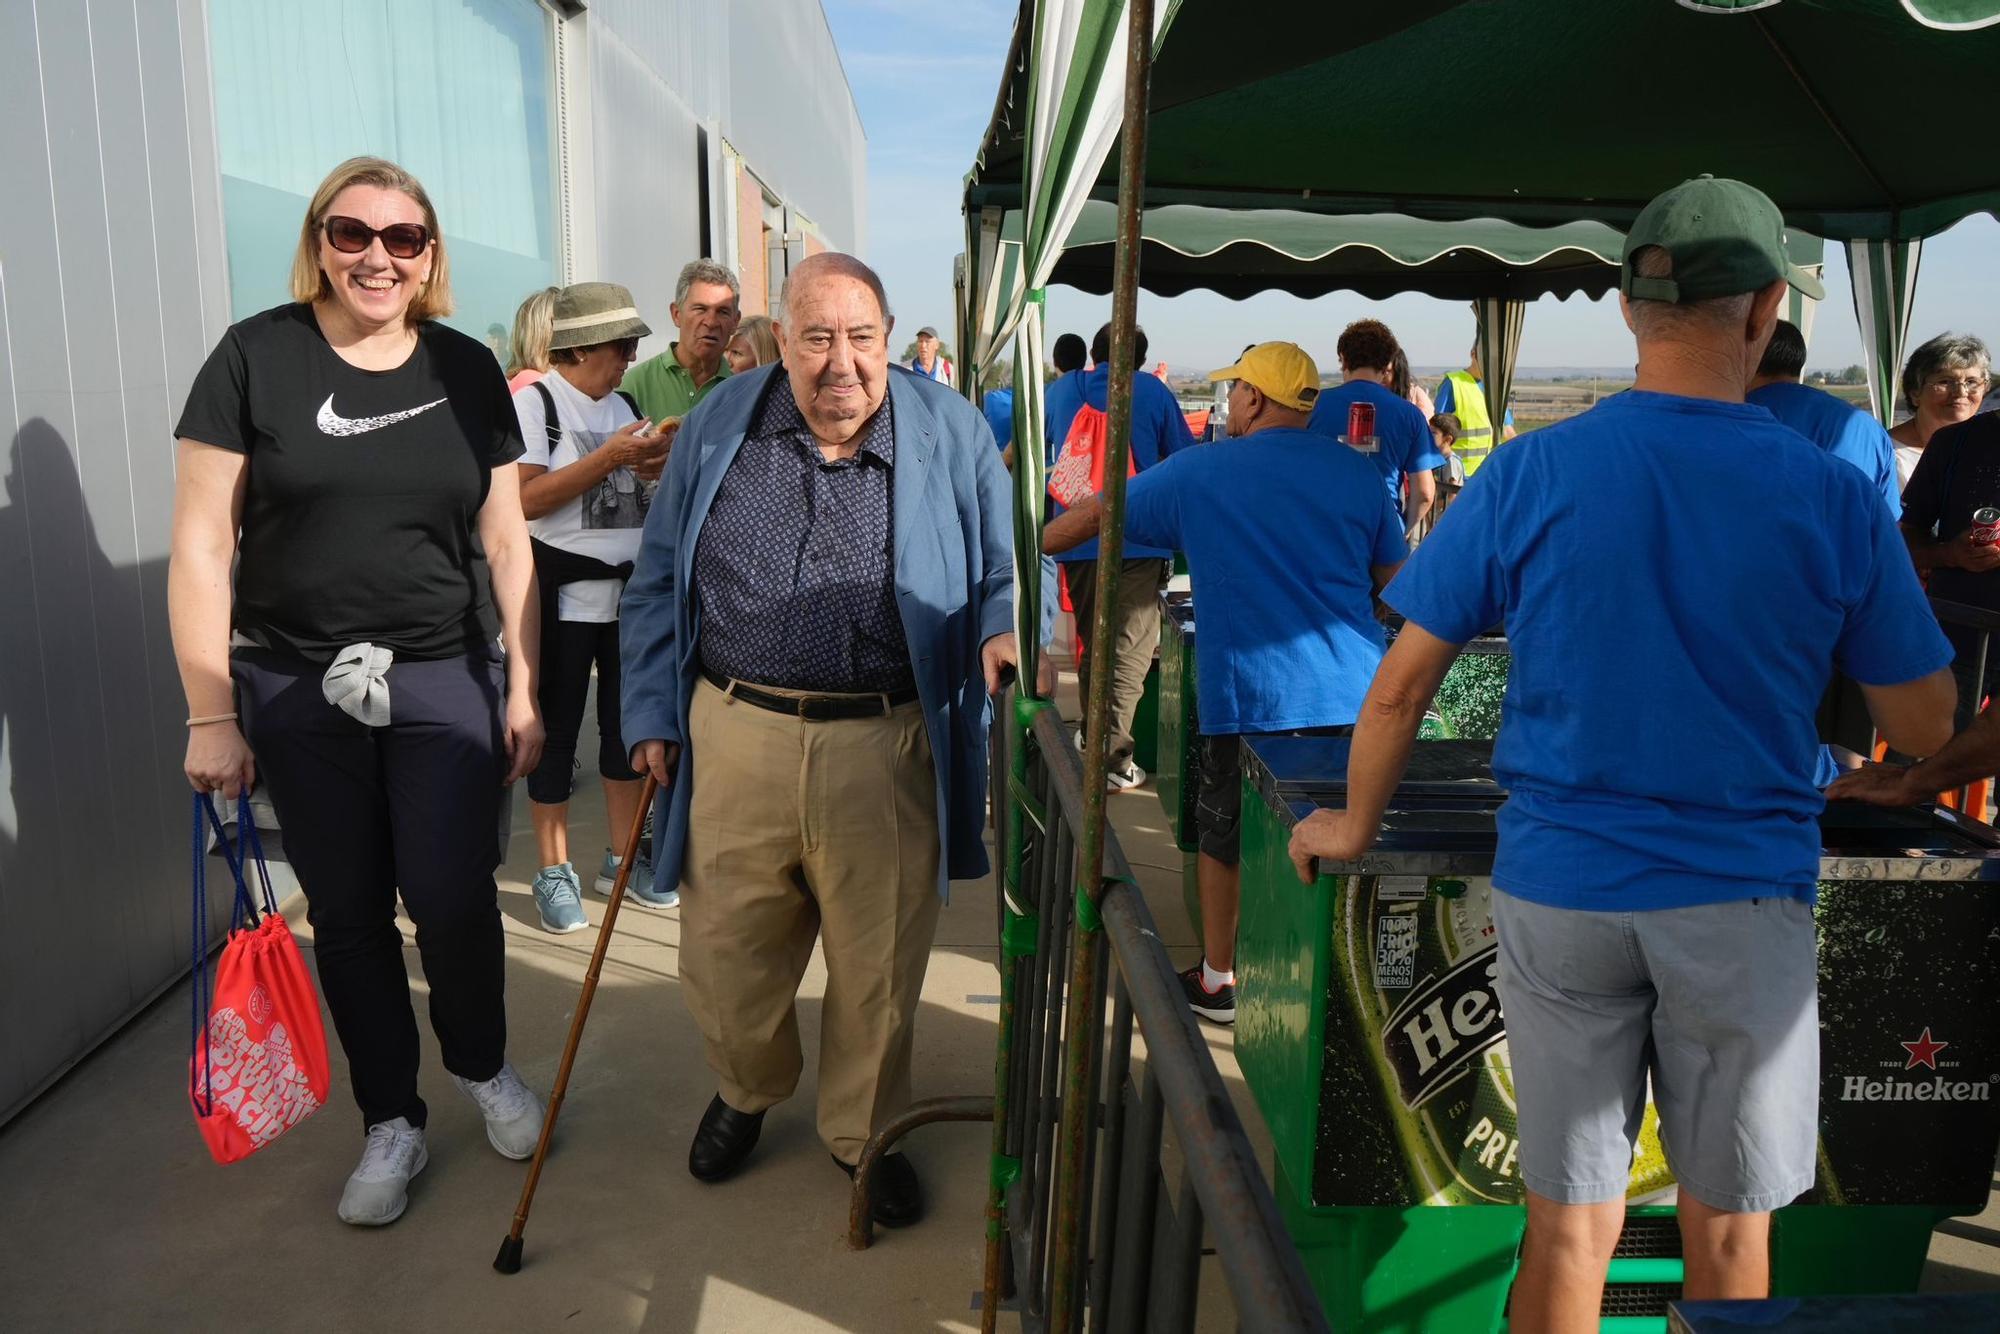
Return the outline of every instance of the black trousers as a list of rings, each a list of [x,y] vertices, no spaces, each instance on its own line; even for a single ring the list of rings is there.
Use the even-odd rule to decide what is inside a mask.
[[[237,649],[231,659],[245,735],[284,829],[284,844],[306,895],[320,983],[344,1053],[365,1126],[402,1116],[423,1127],[427,1109],[417,1090],[420,1049],[396,907],[398,889],[412,922],[430,993],[430,1018],[448,1071],[476,1082],[492,1078],[505,1062],[504,945],[494,874],[499,856],[496,828],[506,769],[503,729],[504,669],[496,650],[439,661],[396,661],[387,674],[393,722],[370,729],[324,700],[321,665],[264,650]]]
[[[621,690],[618,622],[592,623],[557,620],[542,627],[539,697],[546,737],[542,757],[527,781],[530,800],[540,804],[561,804],[570,800],[580,730],[595,665],[597,680],[596,712],[599,740],[598,768],[601,777],[615,781],[635,781],[641,776],[629,766],[629,753],[622,743],[620,728]]]

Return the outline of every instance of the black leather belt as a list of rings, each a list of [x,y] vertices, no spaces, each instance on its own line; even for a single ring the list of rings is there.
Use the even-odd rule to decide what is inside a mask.
[[[701,674],[708,683],[735,699],[769,711],[798,717],[807,721],[831,721],[886,716],[894,707],[917,700],[919,694],[913,686],[890,692],[840,696],[812,695],[796,696],[773,693],[723,676],[704,667]]]

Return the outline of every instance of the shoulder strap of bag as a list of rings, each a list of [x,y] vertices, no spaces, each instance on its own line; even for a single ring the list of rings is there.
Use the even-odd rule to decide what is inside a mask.
[[[644,414],[641,410],[634,396],[629,392],[623,389],[619,389],[614,391],[627,405],[632,411],[635,420],[644,418]]]
[[[561,444],[562,430],[552,393],[542,381],[538,380],[532,386],[539,394],[544,404],[545,412],[545,433],[551,454]]]
[[[231,870],[234,887],[231,934],[247,922],[254,927],[259,917],[244,874],[244,857],[231,847],[229,836],[207,793],[194,793],[191,848],[192,920],[191,928],[192,1024],[190,1048],[190,1098],[205,1117],[212,1110],[208,1016],[212,1003],[213,984],[209,975],[207,955],[209,917],[206,889],[209,832],[213,831],[217,846]],[[276,914],[273,894],[246,792],[239,801],[238,830],[247,854],[255,857],[268,913]],[[199,1049],[203,1083],[196,1087],[194,1056]]]

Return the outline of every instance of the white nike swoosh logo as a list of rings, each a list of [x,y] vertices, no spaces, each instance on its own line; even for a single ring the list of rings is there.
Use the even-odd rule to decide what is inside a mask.
[[[333,394],[318,409],[316,423],[320,430],[327,435],[343,437],[367,433],[416,416],[447,401],[442,398],[412,409],[372,417],[352,418],[341,417],[333,410]]]

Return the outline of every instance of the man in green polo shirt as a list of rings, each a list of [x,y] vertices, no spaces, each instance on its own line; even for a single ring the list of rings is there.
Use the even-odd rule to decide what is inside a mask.
[[[685,416],[729,371],[722,353],[741,322],[740,289],[736,275],[726,267],[706,258],[688,263],[680,272],[670,313],[679,335],[668,349],[627,370],[620,388],[633,396],[643,417],[657,423]]]

